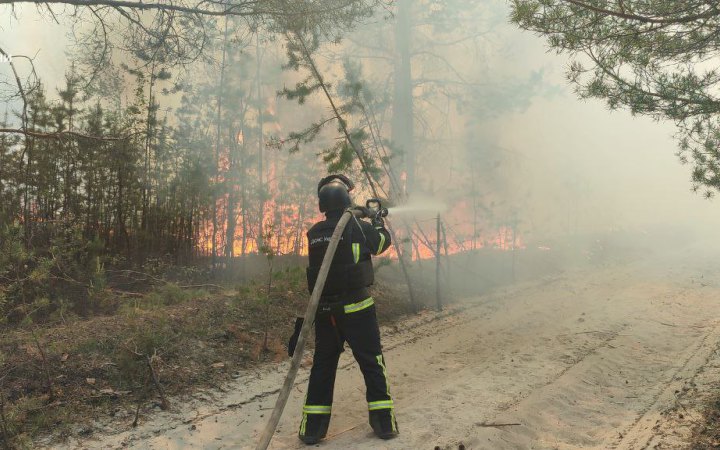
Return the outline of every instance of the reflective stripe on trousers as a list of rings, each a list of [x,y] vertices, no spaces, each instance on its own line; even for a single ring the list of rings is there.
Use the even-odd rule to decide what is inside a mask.
[[[337,341],[338,331],[343,342],[349,344],[363,374],[366,390],[366,399],[370,415],[390,415],[394,418],[394,405],[388,386],[388,376],[382,351],[379,329],[374,311],[374,298],[368,297],[363,300],[343,305],[340,301],[331,305],[335,308],[328,308],[329,314],[319,314],[315,320],[316,343],[305,404],[309,406],[333,405],[335,379],[338,363],[342,350]],[[300,430],[313,431],[315,421],[329,419],[331,414],[321,415],[329,410],[325,408],[310,408],[306,411],[316,414],[310,415],[303,410],[303,423]]]
[[[331,412],[331,406],[319,405],[304,405],[303,409],[303,413],[310,414],[330,414]]]
[[[368,410],[371,411],[379,410],[384,409],[393,409],[394,407],[393,400],[384,400],[380,401],[370,402],[368,404]]]
[[[386,367],[384,363],[384,359],[383,355],[377,355],[376,358],[378,365],[382,368],[382,372],[385,379],[386,391],[387,396],[391,398],[388,400],[384,400],[378,401],[368,402],[368,410],[371,411],[385,410],[389,410],[391,415],[391,423],[393,431],[397,431],[396,422],[394,411],[394,403],[391,397],[389,387],[389,382],[387,378],[387,372]]]
[[[299,433],[302,436],[304,436],[306,432],[307,419],[308,415],[313,414],[331,414],[331,406],[321,405],[309,405],[305,404],[303,408],[303,413]]]

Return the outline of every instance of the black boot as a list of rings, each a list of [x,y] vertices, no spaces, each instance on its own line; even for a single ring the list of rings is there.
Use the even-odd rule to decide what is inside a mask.
[[[306,444],[311,445],[318,443],[321,440],[326,437],[327,432],[330,420],[330,414],[306,414],[303,419],[298,436],[300,440]]]
[[[381,410],[370,411],[369,416],[369,421],[372,428],[376,435],[382,439],[391,439],[397,436],[399,432],[393,409],[383,409]]]

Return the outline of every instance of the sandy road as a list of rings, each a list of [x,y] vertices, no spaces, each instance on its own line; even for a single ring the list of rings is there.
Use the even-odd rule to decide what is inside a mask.
[[[348,351],[341,362],[329,439],[321,447],[331,449],[389,449],[457,448],[459,442],[472,449],[536,448],[542,449],[598,448],[643,449],[656,440],[667,410],[677,401],[676,392],[702,369],[714,355],[720,341],[720,265],[708,249],[696,248],[621,266],[577,271],[468,300],[441,316],[430,313],[412,319],[385,333],[386,358],[402,436],[387,443],[374,438],[367,423],[362,378]],[[133,431],[123,431],[103,439],[74,443],[77,447],[177,449],[182,448],[251,448],[269,413],[286,368],[286,364],[239,379],[230,392],[209,402],[195,401],[180,413],[164,414]],[[307,374],[304,370],[270,448],[304,448],[295,437]]]

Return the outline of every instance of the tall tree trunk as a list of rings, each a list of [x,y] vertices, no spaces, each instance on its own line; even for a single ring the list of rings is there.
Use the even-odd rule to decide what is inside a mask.
[[[259,201],[258,230],[256,239],[258,253],[263,245],[263,226],[265,199],[265,194],[266,190],[264,184],[263,178],[264,140],[264,133],[263,129],[264,125],[263,111],[264,99],[262,93],[261,64],[260,34],[258,30],[256,37],[256,66],[257,100],[258,126],[258,189]]]
[[[248,213],[247,178],[247,154],[244,139],[242,145],[240,148],[239,158],[240,162],[239,184],[241,203],[242,237],[241,238],[241,259],[240,278],[244,281],[246,277],[246,265],[247,243],[248,241],[247,236],[249,231],[248,226]]]
[[[478,170],[474,167],[470,170],[471,184],[471,192],[473,204],[473,233],[471,246],[471,250],[475,251],[476,247],[476,242],[478,234],[478,206],[477,177]]]
[[[392,140],[396,150],[400,152],[402,164],[402,171],[405,175],[404,192],[399,193],[398,198],[403,198],[407,201],[414,191],[415,187],[415,165],[414,126],[413,83],[412,76],[412,0],[397,0],[398,10],[395,29],[395,54],[393,112],[391,121],[392,135]],[[406,230],[409,241],[405,243],[395,243],[399,246],[405,245],[401,253],[411,255],[411,262],[413,251],[413,234],[411,228],[407,226]]]
[[[305,201],[301,201],[299,208],[296,226],[295,235],[294,252],[297,264],[300,265],[302,260],[301,255],[304,235],[303,231],[303,221],[305,216],[306,210],[305,212],[306,206]]]
[[[96,177],[94,163],[95,160],[94,155],[88,155],[86,166],[86,183],[85,187],[86,195],[86,218],[85,235],[89,237],[92,236],[93,229],[98,232],[100,218],[98,213],[99,209],[96,209],[96,203],[99,203],[99,198],[96,199],[96,195],[95,191]]]
[[[186,240],[186,246],[187,254],[189,259],[193,259],[196,255],[195,254],[195,242],[194,237],[195,229],[194,225],[195,215],[195,201],[194,197],[191,201],[187,219]]]
[[[31,186],[37,186],[37,181],[33,181],[32,174],[32,170],[35,142],[34,138],[25,136],[25,151],[27,159],[27,163],[25,167],[23,185],[24,185],[23,194],[23,220],[25,241],[25,245],[28,250],[31,246],[32,230],[32,221],[30,208]],[[36,129],[37,123],[37,114],[34,110],[30,121],[31,125],[31,129]]]
[[[148,220],[149,208],[149,199],[151,194],[150,181],[150,149],[152,142],[152,138],[154,118],[154,94],[155,72],[155,62],[152,63],[150,74],[148,108],[146,120],[146,131],[144,155],[144,166],[142,199],[141,228],[143,231],[147,231],[149,226]]]
[[[117,196],[116,209],[116,244],[119,248],[123,243],[125,251],[129,251],[130,247],[130,242],[128,233],[125,225],[124,208],[125,180],[125,171],[124,162],[122,158],[117,161],[120,163],[117,168],[118,192]],[[127,143],[123,142],[122,145],[124,151]],[[123,155],[127,152],[123,151]]]
[[[34,142],[33,138],[29,137],[25,137],[27,162],[25,169],[24,179],[23,206],[23,220],[25,239],[25,244],[26,248],[30,248],[31,232],[31,227],[30,208],[29,204],[30,198],[31,174],[32,158]]]
[[[234,255],[236,223],[237,195],[236,188],[237,184],[236,175],[236,156],[238,152],[238,145],[237,138],[233,138],[232,129],[230,133],[229,139],[231,143],[230,146],[232,150],[229,155],[229,165],[226,178],[226,182],[228,194],[226,213],[226,246],[225,250],[226,268],[230,269]]]
[[[219,158],[221,139],[222,98],[223,98],[227,46],[228,30],[228,20],[226,16],[225,20],[223,44],[222,59],[220,70],[220,77],[219,88],[217,94],[216,140],[214,159],[213,165],[214,169],[215,187],[217,186],[219,173]],[[218,200],[217,189],[213,189],[212,199],[213,203],[212,208],[212,241],[211,245],[212,251],[212,267],[214,272],[216,267],[217,251],[217,229],[218,225],[217,218],[217,204]]]
[[[241,244],[241,256],[245,257],[247,250],[248,219],[247,216],[248,203],[247,192],[247,161],[245,144],[243,140],[239,157],[240,159],[239,186],[240,190],[241,202],[242,233]]]
[[[412,42],[412,0],[397,0],[398,10],[395,32],[396,55],[395,59],[394,78],[393,113],[392,122],[392,140],[396,148],[402,153],[403,169],[406,177],[405,184],[406,195],[414,191],[415,169],[414,128],[413,83],[411,72]]]

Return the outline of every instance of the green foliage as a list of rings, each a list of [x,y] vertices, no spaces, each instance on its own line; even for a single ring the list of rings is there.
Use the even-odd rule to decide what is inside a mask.
[[[604,100],[610,109],[626,108],[632,113],[675,122],[678,126],[679,156],[681,163],[692,163],[693,191],[703,190],[705,197],[712,197],[720,188],[720,98],[717,94],[720,83],[720,72],[708,62],[720,55],[720,43],[716,38],[720,22],[720,12],[715,1],[695,0],[681,2],[666,0],[650,2],[639,0],[616,3],[596,0],[566,2],[554,0],[514,0],[511,20],[522,28],[544,35],[553,49],[574,56],[567,75],[581,98],[595,98]]]
[[[285,141],[276,142],[277,148],[289,142],[289,153],[296,153],[303,146],[316,140],[327,124],[333,122],[337,124],[336,134],[339,138],[334,145],[319,152],[328,173],[351,173],[358,170],[358,165],[376,181],[381,178],[383,165],[389,163],[389,157],[377,151],[378,142],[369,130],[370,126],[367,108],[372,106],[374,99],[362,80],[362,67],[346,58],[343,65],[345,78],[336,87],[325,81],[316,66],[313,57],[320,45],[319,33],[286,33],[288,62],[285,67],[298,71],[302,69],[311,74],[292,89],[285,88],[277,94],[289,100],[303,104],[308,96],[321,92],[331,104],[333,115],[315,122],[300,132],[291,132]]]
[[[71,309],[78,314],[86,314],[95,307],[92,302],[95,294],[103,289],[105,281],[104,270],[100,260],[100,254],[103,247],[101,242],[96,239],[89,241],[83,238],[81,231],[67,227],[50,225],[42,231],[48,235],[49,245],[45,250],[27,250],[22,243],[23,229],[18,224],[4,226],[0,228],[0,316],[5,321],[16,323],[26,320],[41,320],[57,310],[61,315],[64,310]]]
[[[268,29],[276,31],[302,30],[312,53],[322,40],[332,39],[372,13],[376,0],[332,0],[320,3],[303,1],[265,4],[269,12],[281,6],[282,14],[270,14],[249,25],[245,18],[221,20],[159,12],[143,23],[112,29],[87,27],[82,54],[77,53],[57,93],[40,83],[27,91],[28,122],[19,127],[12,111],[2,120],[2,128],[25,128],[50,135],[66,132],[60,139],[0,134],[0,229],[0,285],[0,319],[17,324],[25,320],[64,320],[70,315],[83,315],[105,309],[112,291],[136,288],[114,285],[105,270],[132,267],[162,278],[162,268],[152,266],[157,259],[178,264],[202,262],[208,257],[208,227],[226,244],[225,253],[230,261],[236,236],[243,236],[243,251],[259,251],[245,240],[261,241],[260,224],[249,223],[266,202],[273,200],[272,218],[254,219],[283,223],[274,247],[299,253],[305,241],[302,232],[314,212],[313,198],[307,194],[316,181],[316,155],[272,158],[273,170],[287,175],[277,182],[277,192],[267,192],[269,166],[258,167],[270,159],[263,155],[265,136],[259,122],[271,123],[273,114],[268,111],[267,86],[280,86],[280,69],[273,66]],[[310,77],[285,94],[300,102],[323,87]],[[184,301],[172,293],[151,293],[150,304]],[[262,32],[257,47],[249,51],[248,27]],[[178,108],[167,108],[162,96],[177,94],[170,103]],[[118,50],[124,51],[122,63],[112,63]],[[320,127],[305,136],[307,143],[316,137]],[[290,61],[287,68],[301,68],[300,61]],[[236,234],[233,227],[241,222],[244,228]],[[348,164],[345,148],[341,164]],[[263,55],[271,61],[261,65]],[[221,34],[225,22],[229,32]]]
[[[147,295],[141,300],[140,304],[147,308],[174,305],[186,302],[202,293],[197,291],[192,291],[184,290],[174,283],[167,283],[157,288]]]
[[[278,96],[281,96],[289,100],[298,102],[298,104],[303,105],[308,97],[319,91],[322,87],[321,83],[313,82],[313,77],[309,77],[304,80],[297,83],[293,89],[285,87],[282,90],[278,91]]]
[[[141,395],[146,395],[150,381],[148,363],[148,358],[170,352],[178,351],[176,339],[177,335],[166,320],[155,318],[152,323],[141,320],[133,320],[128,325],[130,329],[127,340],[121,344],[114,347],[114,359],[117,364],[116,385],[132,390]]]

